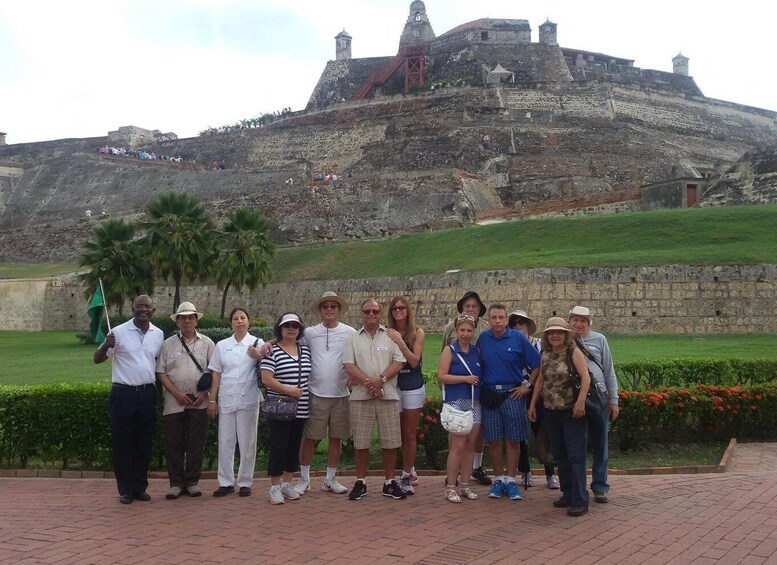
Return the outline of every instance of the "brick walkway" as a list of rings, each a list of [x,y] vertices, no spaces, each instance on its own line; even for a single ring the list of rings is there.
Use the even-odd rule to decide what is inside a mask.
[[[0,563],[176,563],[189,561],[227,563],[415,563],[432,565],[475,563],[643,563],[648,564],[777,563],[777,445],[739,444],[726,473],[693,475],[613,476],[610,504],[592,504],[589,515],[575,520],[551,505],[558,492],[534,486],[523,501],[495,500],[484,498],[456,505],[443,501],[441,477],[423,477],[416,496],[400,502],[380,496],[378,478],[368,480],[369,496],[358,502],[317,490],[321,479],[314,479],[313,489],[299,501],[274,508],[266,502],[267,479],[255,481],[253,497],[212,499],[213,480],[203,481],[205,497],[165,501],[166,480],[151,480],[152,502],[120,506],[113,480],[103,479],[0,478]]]

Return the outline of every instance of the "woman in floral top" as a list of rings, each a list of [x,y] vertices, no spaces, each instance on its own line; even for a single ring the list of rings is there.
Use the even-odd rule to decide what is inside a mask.
[[[535,422],[537,415],[537,404],[541,394],[545,409],[544,424],[547,428],[551,443],[551,449],[558,468],[562,497],[552,503],[555,507],[566,508],[569,516],[580,516],[587,513],[589,500],[586,485],[587,424],[585,418],[585,400],[590,384],[590,378],[584,356],[574,345],[574,335],[563,318],[553,317],[548,320],[544,330],[540,332],[542,343],[541,365],[528,413],[529,419]],[[569,356],[574,367],[574,372],[570,371],[568,365]]]

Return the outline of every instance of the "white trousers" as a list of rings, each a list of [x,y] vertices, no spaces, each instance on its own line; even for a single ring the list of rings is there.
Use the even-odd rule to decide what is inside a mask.
[[[227,486],[248,487],[252,485],[256,456],[259,407],[258,402],[255,407],[250,409],[238,409],[234,412],[219,414],[218,431],[218,474],[219,486]],[[236,443],[240,446],[240,462],[236,481],[235,482],[234,462]]]

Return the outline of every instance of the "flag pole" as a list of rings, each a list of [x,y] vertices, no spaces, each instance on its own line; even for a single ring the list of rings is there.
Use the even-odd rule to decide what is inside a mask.
[[[103,304],[108,331],[109,333],[112,331],[107,308],[107,302],[101,278],[98,278],[100,288],[103,299]]]

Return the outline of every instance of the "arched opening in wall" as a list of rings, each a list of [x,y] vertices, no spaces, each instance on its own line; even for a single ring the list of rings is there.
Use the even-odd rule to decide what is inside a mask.
[[[698,188],[696,184],[687,184],[686,187],[686,202],[687,200],[686,207],[688,208],[693,207],[697,202],[697,188]]]

